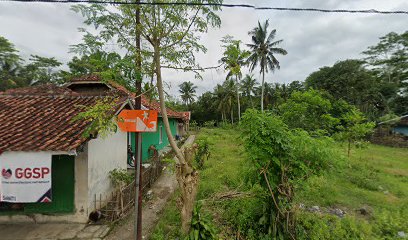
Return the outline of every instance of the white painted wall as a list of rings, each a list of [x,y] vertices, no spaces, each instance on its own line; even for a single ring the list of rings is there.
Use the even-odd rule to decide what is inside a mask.
[[[81,219],[83,221],[87,221],[89,216],[88,207],[88,154],[87,143],[84,147],[83,151],[79,152],[75,159],[75,203],[76,213],[77,219]]]
[[[105,138],[99,137],[97,139],[93,139],[88,142],[88,207],[89,212],[94,210],[94,200],[96,195],[98,201],[101,193],[103,199],[107,196],[109,196],[113,190],[113,186],[109,177],[109,171],[118,168],[127,169],[127,133],[119,130],[115,133],[110,135]]]

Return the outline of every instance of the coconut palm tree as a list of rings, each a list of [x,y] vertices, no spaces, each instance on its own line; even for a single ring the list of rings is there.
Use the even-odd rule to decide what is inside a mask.
[[[232,125],[234,122],[234,115],[233,106],[236,99],[236,96],[234,92],[234,89],[236,89],[236,82],[231,79],[226,79],[222,85],[224,89],[224,96],[223,101],[225,106],[228,111],[229,109],[231,121]]]
[[[218,84],[217,85],[214,89],[214,95],[215,101],[214,103],[217,109],[221,114],[221,116],[224,123],[227,119],[227,112],[230,112],[231,123],[235,122],[234,121],[233,107],[235,100],[235,95],[234,91],[235,87],[235,82],[231,79],[227,79],[229,80],[224,81],[222,85]]]
[[[252,99],[252,94],[255,94],[255,90],[258,83],[257,81],[252,74],[246,74],[246,75],[241,81],[241,89],[244,95],[250,99],[251,105],[253,107],[254,107]]]
[[[225,36],[222,41],[224,44],[223,46],[225,50],[222,57],[219,62],[224,64],[224,68],[228,73],[226,78],[227,80],[233,77],[235,78],[235,83],[237,100],[238,112],[238,120],[240,120],[241,116],[240,102],[239,95],[239,82],[242,77],[242,73],[241,68],[248,64],[246,60],[250,54],[250,52],[245,50],[241,50],[240,43],[241,45],[241,41],[235,40],[230,36]]]
[[[181,94],[181,96],[180,96],[183,102],[187,105],[192,105],[190,104],[194,101],[194,97],[196,97],[195,92],[196,94],[196,88],[197,88],[193,83],[189,81],[190,82],[184,82],[178,86],[180,87],[179,91]]]
[[[213,95],[215,100],[213,104],[214,104],[215,107],[221,114],[222,123],[226,121],[226,117],[227,105],[225,101],[225,96],[226,92],[222,85],[219,84],[218,83],[214,89]]]
[[[267,74],[269,70],[273,72],[276,69],[280,69],[280,65],[278,60],[276,59],[275,54],[287,55],[287,51],[281,48],[276,47],[284,40],[273,41],[276,35],[276,29],[273,30],[268,34],[269,21],[267,19],[263,25],[258,20],[258,26],[248,33],[252,39],[252,43],[247,45],[252,51],[251,55],[249,56],[248,61],[250,65],[250,71],[253,71],[259,64],[260,68],[260,73],[262,73],[261,96],[261,110],[263,111],[264,84],[265,80],[265,71]]]

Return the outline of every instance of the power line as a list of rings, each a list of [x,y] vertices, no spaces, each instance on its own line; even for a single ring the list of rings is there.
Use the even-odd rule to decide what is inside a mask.
[[[258,7],[254,5],[246,4],[240,4],[198,3],[165,2],[140,2],[140,3],[125,1],[114,1],[92,0],[0,0],[0,2],[14,2],[35,3],[39,2],[44,3],[69,3],[67,4],[76,3],[105,4],[120,5],[142,5],[171,6],[171,5],[175,6],[179,5],[188,6],[204,6],[215,7],[238,8],[250,8],[256,10],[266,10],[285,11],[308,12],[336,13],[368,14],[381,14],[392,15],[399,14],[408,15],[408,11],[403,10],[387,11],[372,9],[358,9],[354,10],[346,9],[330,9],[308,8],[302,8],[280,7]]]

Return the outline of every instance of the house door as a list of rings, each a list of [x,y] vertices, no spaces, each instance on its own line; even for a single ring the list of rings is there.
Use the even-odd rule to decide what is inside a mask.
[[[38,203],[26,204],[24,208],[24,212],[29,213],[70,213],[74,211],[74,192],[75,180],[74,176],[75,170],[74,171],[75,158],[74,156],[64,155],[52,155],[52,203]]]

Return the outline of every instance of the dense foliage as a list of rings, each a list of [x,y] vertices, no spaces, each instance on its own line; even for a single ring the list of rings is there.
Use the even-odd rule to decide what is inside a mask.
[[[309,132],[320,131],[318,130],[324,131],[327,133],[331,133],[336,125],[339,124],[339,120],[331,115],[333,109],[332,104],[329,99],[326,98],[318,91],[312,89],[304,92],[294,92],[283,104],[279,106],[279,112],[282,118],[287,125],[292,128],[300,128]]]
[[[342,114],[348,111],[354,106],[363,113],[366,118],[372,121],[377,121],[382,116],[389,114],[403,115],[408,113],[408,80],[407,75],[408,35],[407,32],[401,34],[390,33],[380,38],[380,42],[364,51],[365,59],[350,59],[338,62],[331,66],[326,66],[310,74],[303,82],[295,81],[288,84],[270,83],[266,81],[262,84],[251,75],[244,76],[239,83],[227,80],[215,86],[213,91],[206,92],[190,105],[193,119],[202,125],[206,121],[213,120],[220,122],[236,122],[239,117],[234,108],[238,103],[239,98],[240,111],[244,112],[250,108],[261,109],[261,98],[264,109],[276,112],[279,109],[286,108],[290,105],[300,107],[292,101],[287,102],[294,91],[303,92],[310,89],[318,90],[325,99],[330,100],[330,104],[325,104],[323,100],[319,102],[325,106],[319,110],[322,114],[329,111],[333,117],[340,119]],[[259,63],[249,61],[251,70]],[[265,26],[261,25],[257,29],[265,34]],[[292,118],[295,122],[289,124],[302,123],[298,119]],[[302,109],[298,109],[300,114],[307,107],[302,105]],[[326,118],[323,122],[326,126],[330,120]],[[239,94],[236,94],[237,84],[239,84]],[[257,58],[251,55],[248,60]],[[267,69],[273,69],[269,64]],[[281,43],[277,40],[276,44]]]
[[[306,131],[298,129],[294,130],[289,129],[285,123],[279,118],[268,113],[261,113],[255,110],[249,110],[243,115],[242,129],[246,149],[253,164],[252,174],[253,184],[259,185],[263,189],[259,197],[263,200],[266,207],[262,219],[261,224],[265,227],[258,233],[281,239],[296,239],[296,227],[295,214],[292,201],[298,185],[312,175],[318,174],[324,169],[333,164],[333,154],[328,146],[330,142],[327,138],[313,138]]]
[[[111,97],[106,97],[97,101],[95,105],[89,107],[83,106],[77,106],[83,108],[83,112],[81,112],[76,116],[72,120],[72,122],[78,122],[87,121],[91,123],[89,125],[82,134],[83,138],[94,137],[98,135],[104,138],[108,136],[112,133],[117,131],[117,121],[121,121],[114,116],[113,116],[115,108],[117,108],[118,103],[119,99]]]
[[[4,37],[0,36],[0,91],[3,91],[12,88],[24,87],[32,85],[36,85],[50,83],[61,83],[61,78],[59,72],[55,70],[62,64],[53,57],[49,58],[36,55],[31,55],[27,63],[23,60],[15,46]]]

